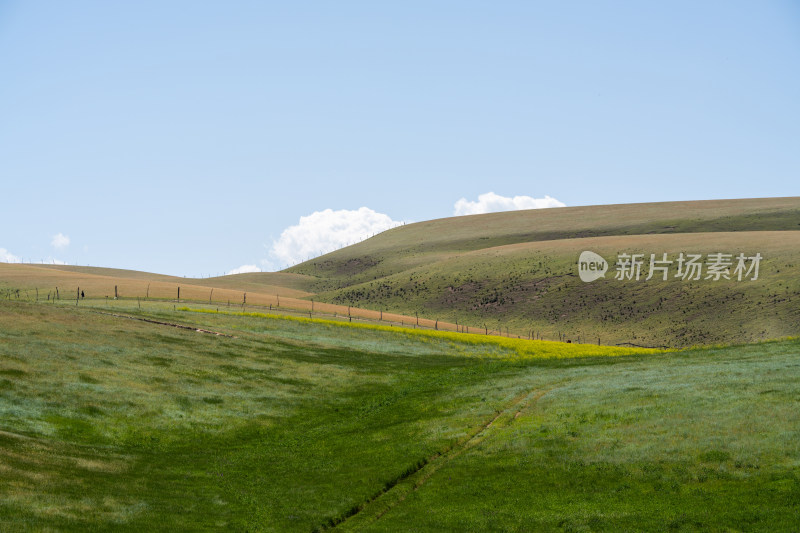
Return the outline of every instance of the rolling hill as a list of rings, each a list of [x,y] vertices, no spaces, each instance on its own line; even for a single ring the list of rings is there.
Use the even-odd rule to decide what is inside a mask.
[[[193,301],[225,305],[277,306],[363,318],[455,330],[465,327],[486,332],[573,342],[664,347],[750,342],[800,334],[800,197],[784,198],[629,204],[520,211],[438,219],[394,228],[354,245],[274,273],[252,273],[201,279],[182,278],[118,269],[73,266],[0,264],[0,291],[24,290],[29,299],[37,289],[40,299],[50,299],[60,286],[59,297],[73,297],[79,286],[92,298],[177,299]],[[700,254],[706,262],[710,253],[762,255],[758,279],[680,279],[671,271],[668,279],[615,280],[615,262],[620,254],[643,254],[642,278],[646,277],[651,253],[660,258],[665,254],[675,264],[680,254]],[[577,262],[581,251],[599,252],[610,263],[606,277],[586,284],[578,278]]]
[[[800,197],[787,198],[635,204],[520,211],[434,220],[395,228],[365,241],[290,268],[286,271],[307,276],[304,287],[320,301],[420,315],[530,334],[590,342],[677,346],[748,341],[800,334],[800,274]],[[723,280],[614,281],[614,262],[619,253],[666,254],[675,261],[681,252],[702,254],[725,253],[763,256],[759,279],[746,282]],[[603,253],[611,265],[609,276],[589,285],[577,278],[577,259],[584,249]]]

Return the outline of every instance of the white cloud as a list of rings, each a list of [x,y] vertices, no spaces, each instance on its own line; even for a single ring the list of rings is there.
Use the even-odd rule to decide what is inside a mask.
[[[4,248],[0,248],[0,262],[11,263],[17,263],[22,262],[20,258],[14,255],[9,252]]]
[[[22,263],[22,258],[19,257],[11,253],[4,248],[0,248],[0,262],[7,263]],[[69,264],[64,261],[50,257],[46,259],[41,259],[37,260],[29,259],[26,264],[42,264],[65,265]]]
[[[69,246],[70,242],[70,238],[62,233],[57,233],[59,234],[54,235],[51,241],[51,246],[57,249],[63,249]]]
[[[567,205],[547,195],[543,198],[535,198],[528,196],[522,196],[506,197],[498,195],[493,192],[489,192],[478,196],[478,201],[469,201],[463,197],[454,204],[454,215],[458,216],[516,210],[550,208],[553,207],[564,207]]]
[[[362,206],[357,210],[337,210],[327,209],[301,217],[298,224],[286,228],[272,245],[269,252],[269,258],[261,262],[268,268],[278,268],[288,265],[292,265],[335,250],[341,247],[358,242],[375,234],[397,226],[402,223],[393,220],[387,215]]]
[[[261,272],[261,269],[255,265],[243,265],[239,267],[227,272],[226,275],[232,275],[237,274],[257,272]]]

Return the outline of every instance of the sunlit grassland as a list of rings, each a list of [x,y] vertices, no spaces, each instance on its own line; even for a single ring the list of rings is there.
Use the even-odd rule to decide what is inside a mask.
[[[523,384],[503,366],[435,353],[429,344],[408,342],[408,353],[391,343],[370,341],[373,349],[366,351],[305,341],[251,332],[266,321],[250,317],[229,317],[217,327],[237,326],[235,340],[100,315],[90,309],[4,303],[0,317],[2,370],[0,416],[3,421],[6,475],[1,516],[8,524],[81,528],[108,522],[129,528],[213,526],[308,530],[342,514],[427,456],[456,442],[507,401]],[[78,460],[85,455],[101,459],[109,454],[118,473],[85,471]],[[86,507],[105,509],[102,515],[84,512]],[[49,462],[53,455],[64,456],[64,461]],[[154,316],[176,316],[165,309]],[[287,321],[273,321],[294,326],[309,326]]]
[[[309,531],[324,527],[391,531],[692,529],[793,530],[800,512],[800,342],[793,340],[737,347],[658,353],[630,351],[630,355],[565,358],[520,356],[518,344],[478,335],[474,343],[464,335],[261,315],[269,314],[184,312],[171,304],[95,301],[76,306],[0,302],[0,530],[198,530]],[[236,336],[230,338],[100,314],[109,312],[179,323]],[[589,347],[531,342],[576,350]]]
[[[520,527],[533,531],[798,531],[800,523],[800,346],[796,341],[697,351],[611,365],[600,372],[574,373],[568,382],[558,384],[514,418],[499,425],[493,435],[443,466],[420,487],[408,491],[404,502],[391,508],[376,522],[368,511],[351,522],[365,531],[392,531],[412,522],[418,530],[514,530]]]

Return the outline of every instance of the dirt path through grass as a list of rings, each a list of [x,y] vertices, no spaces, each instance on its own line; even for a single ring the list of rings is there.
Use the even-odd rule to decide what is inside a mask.
[[[114,317],[140,321],[154,324],[168,326],[183,329],[230,338],[236,338],[236,336],[219,332],[171,322],[162,321],[146,318],[99,311],[94,311],[100,314]]]
[[[401,475],[373,497],[352,509],[350,514],[340,521],[336,522],[332,521],[319,527],[317,531],[322,531],[334,529],[342,531],[355,531],[378,520],[388,512],[401,503],[413,492],[417,490],[434,474],[442,467],[485,440],[496,426],[503,427],[512,423],[527,408],[531,408],[544,396],[559,386],[561,382],[556,382],[545,388],[539,388],[517,395],[508,406],[499,412],[465,439],[450,448],[444,450],[422,461],[414,468]]]

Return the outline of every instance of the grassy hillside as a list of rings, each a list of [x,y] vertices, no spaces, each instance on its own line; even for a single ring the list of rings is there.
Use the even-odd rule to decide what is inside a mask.
[[[318,317],[337,318],[400,326],[412,324],[416,327],[458,332],[475,333],[479,330],[490,335],[509,335],[495,327],[487,328],[454,323],[429,318],[360,308],[346,304],[340,305],[314,301],[314,295],[295,288],[309,282],[306,276],[288,273],[245,274],[215,278],[191,279],[105,268],[51,266],[0,263],[0,300],[51,303],[76,303],[101,300],[104,304],[128,302],[138,306],[158,302],[170,302],[174,305],[200,301],[227,310],[235,309],[266,312],[273,309]],[[274,286],[269,282],[279,282],[288,286]]]
[[[489,332],[573,342],[678,347],[715,343],[750,342],[800,334],[800,274],[800,198],[765,199],[637,204],[521,211],[435,220],[399,227],[354,245],[278,273],[253,273],[202,279],[191,279],[107,268],[46,265],[0,265],[0,297],[19,297],[49,300],[57,291],[62,299],[74,297],[79,287],[91,298],[159,299],[180,301],[209,302],[225,306],[247,304],[269,308],[275,306],[409,324],[433,328]],[[619,253],[642,253],[647,263],[651,254],[668,253],[673,262],[682,253],[763,255],[758,281],[663,280],[615,281],[615,261]],[[600,253],[612,264],[605,278],[586,285],[577,278],[577,258],[584,249]]]
[[[47,265],[0,265],[0,291],[28,291],[25,296],[47,298],[59,287],[69,295],[80,287],[92,297],[119,297],[176,300],[179,286],[182,300],[209,301],[223,305],[248,303],[267,307],[279,304],[305,310],[391,320],[401,324],[419,320],[422,326],[455,330],[460,328],[593,343],[675,347],[724,342],[748,342],[800,334],[800,317],[797,312],[800,216],[800,198],[784,198],[615,205],[521,211],[434,220],[395,228],[365,241],[277,273],[254,273],[199,279],[192,279],[106,268]],[[669,254],[673,261],[681,253],[760,253],[764,256],[760,279],[754,282],[666,281],[614,282],[614,262],[618,253]],[[584,249],[602,253],[612,266],[604,280],[585,285],[577,279],[577,258]]]
[[[265,273],[251,273],[205,278],[185,278],[138,271],[110,268],[67,265],[28,265],[31,267],[47,269],[48,273],[32,271],[33,270],[13,272],[9,267],[14,267],[18,269],[25,265],[7,265],[4,270],[0,270],[0,279],[9,282],[14,281],[27,287],[42,283],[36,278],[49,279],[50,286],[62,278],[66,286],[82,279],[91,280],[97,278],[125,281],[134,280],[145,282],[159,282],[172,285],[194,285],[202,287],[275,294],[288,297],[308,297],[311,293],[305,290],[314,282],[313,278],[297,274],[277,272]],[[0,269],[4,268],[0,263]]]
[[[288,273],[271,273],[253,280],[246,274],[213,278],[194,279],[107,268],[67,266],[0,263],[0,295],[7,297],[10,291],[15,297],[22,293],[27,299],[35,298],[36,293],[42,301],[57,296],[61,299],[74,299],[78,288],[90,298],[150,298],[176,300],[180,286],[182,299],[187,300],[242,303],[247,292],[250,303],[263,305],[276,302],[276,296],[285,297],[286,301],[311,296],[308,292],[296,288],[304,283],[304,276]]]
[[[419,315],[498,329],[502,327],[526,336],[533,331],[547,338],[564,338],[593,342],[680,346],[721,342],[746,342],[800,333],[797,304],[800,293],[800,198],[635,204],[521,211],[435,220],[396,228],[368,240],[288,269],[316,280],[305,287],[320,301]],[[756,282],[668,281],[615,282],[613,265],[619,253],[669,254],[675,260],[681,252],[763,254],[761,277]],[[584,249],[602,253],[612,265],[606,279],[586,285],[577,278],[577,259]]]
[[[142,309],[133,301],[34,304],[5,300],[0,309],[0,531],[171,530],[311,531],[332,528],[348,531],[581,530],[794,530],[800,513],[800,448],[800,370],[798,341],[665,353],[629,350],[627,356],[607,357],[612,348],[529,342],[524,353],[510,341],[483,337],[475,342],[454,334],[362,327],[277,317],[172,310],[172,304],[148,301]],[[584,357],[542,359],[546,347]],[[124,317],[190,326],[184,329]]]
[[[389,230],[362,242],[300,264],[287,270],[317,278],[314,292],[320,292],[374,279],[440,260],[454,254],[518,243],[604,236],[708,232],[800,230],[800,197],[781,198],[628,204],[529,210],[446,218],[410,224]]]
[[[773,338],[800,333],[800,231],[780,232],[703,233],[569,239],[502,246],[457,255],[401,273],[316,296],[342,304],[382,307],[412,314],[416,311],[453,322],[487,324],[495,330],[502,326],[518,332],[533,330],[552,340],[561,332],[574,341],[611,343],[628,342],[639,344],[680,346]],[[610,259],[622,251],[633,253],[667,252],[674,257],[681,253],[717,251],[763,255],[758,281],[660,279],[616,280],[613,270],[603,279],[584,284],[577,276],[577,259],[582,250],[592,250]]]

